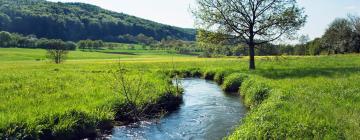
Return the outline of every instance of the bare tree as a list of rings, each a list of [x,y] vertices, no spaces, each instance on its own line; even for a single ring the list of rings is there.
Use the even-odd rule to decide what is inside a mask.
[[[280,38],[284,35],[290,35],[300,29],[305,24],[307,16],[304,13],[304,9],[298,6],[296,0],[197,0],[197,7],[193,12],[198,21],[197,22],[201,29],[210,30],[212,29],[221,34],[227,34],[229,39],[236,39],[240,42],[245,42],[249,47],[250,64],[249,69],[255,69],[255,46],[258,45],[274,41]]]

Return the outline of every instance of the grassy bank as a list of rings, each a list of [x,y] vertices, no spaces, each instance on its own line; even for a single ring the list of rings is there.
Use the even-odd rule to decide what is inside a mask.
[[[114,121],[126,122],[131,121],[135,121],[141,117],[146,118],[156,117],[157,113],[171,110],[174,106],[179,105],[179,101],[181,96],[171,84],[168,79],[157,73],[145,70],[140,72],[136,69],[124,67],[126,70],[132,72],[126,72],[126,89],[132,102],[128,102],[119,81],[119,69],[117,63],[102,65],[82,64],[68,64],[60,65],[50,64],[46,62],[26,62],[13,63],[5,63],[1,64],[0,77],[0,139],[12,138],[15,139],[76,139],[95,136],[101,130],[109,130],[113,125]],[[137,88],[141,83],[145,88],[135,92],[129,90]],[[130,113],[135,109],[143,111],[142,114]],[[129,80],[137,80],[136,85]],[[141,78],[137,76],[141,74]]]
[[[279,139],[286,138],[353,139],[359,137],[360,95],[360,56],[356,55],[323,56],[313,57],[257,57],[258,70],[248,71],[248,63],[247,58],[197,58],[192,56],[174,55],[164,52],[160,55],[155,55],[144,53],[130,56],[123,53],[80,52],[71,52],[68,61],[60,65],[51,64],[46,61],[36,61],[36,59],[43,56],[44,50],[10,49],[0,50],[0,138],[14,136],[19,138],[36,137],[71,137],[77,134],[85,134],[94,132],[83,132],[78,130],[94,130],[109,126],[108,122],[126,117],[126,108],[124,104],[124,96],[117,91],[115,87],[118,82],[114,75],[118,69],[119,57],[121,58],[121,64],[134,73],[128,75],[136,75],[137,70],[144,76],[143,80],[150,84],[142,93],[136,105],[140,108],[149,105],[156,105],[170,97],[168,93],[170,85],[168,78],[177,74],[186,77],[201,77],[217,81],[226,90],[237,90],[244,98],[246,105],[252,110],[228,139],[243,139],[270,138]],[[102,54],[94,60],[98,53]],[[82,53],[89,53],[89,57]]]
[[[210,80],[215,80],[226,91],[236,91],[244,98],[244,102],[251,110],[247,116],[227,139],[235,140],[240,139],[285,139],[289,138],[298,139],[355,139],[360,137],[360,118],[360,76],[360,57],[356,55],[349,55],[347,56],[331,56],[292,58],[290,57],[280,61],[276,61],[266,58],[259,58],[260,63],[263,67],[255,71],[250,71],[233,68],[210,68],[200,69],[194,68],[170,71],[170,75],[178,74],[184,77],[200,77]]]
[[[359,73],[344,77],[306,77],[298,79],[292,78],[288,78],[280,80],[276,80],[261,78],[254,78],[246,82],[240,90],[240,94],[244,96],[247,105],[253,109],[250,112],[243,122],[228,139],[284,139],[288,138],[323,139],[357,139],[360,135],[359,129],[360,115],[360,91],[359,84],[360,80]],[[268,96],[262,96],[265,92]]]

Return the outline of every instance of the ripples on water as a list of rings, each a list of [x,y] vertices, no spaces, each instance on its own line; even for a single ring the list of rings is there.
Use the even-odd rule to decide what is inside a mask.
[[[181,105],[180,109],[166,116],[159,121],[149,122],[145,121],[126,126],[116,127],[113,131],[111,139],[116,140],[144,140],[142,139],[151,140],[199,140],[203,139],[210,140],[218,140],[228,135],[244,116],[246,112],[246,109],[239,97],[225,94],[218,85],[214,82],[198,79],[185,79],[180,81],[186,90],[183,96],[184,103]]]

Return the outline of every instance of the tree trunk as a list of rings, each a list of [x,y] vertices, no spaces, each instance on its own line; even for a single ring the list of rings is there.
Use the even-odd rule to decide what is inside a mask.
[[[255,68],[255,44],[254,43],[250,43],[249,46],[249,58],[250,56],[249,65],[249,69],[251,70],[255,70],[256,66]]]

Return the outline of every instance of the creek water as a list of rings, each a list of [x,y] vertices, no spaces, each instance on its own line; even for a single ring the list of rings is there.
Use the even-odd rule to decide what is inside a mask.
[[[185,90],[183,97],[184,102],[178,110],[169,114],[158,121],[146,121],[140,122],[126,126],[114,127],[111,139],[116,140],[192,140],[219,140],[226,136],[239,124],[240,120],[244,117],[247,110],[239,97],[224,93],[218,85],[214,82],[201,79],[184,79],[180,81]]]

